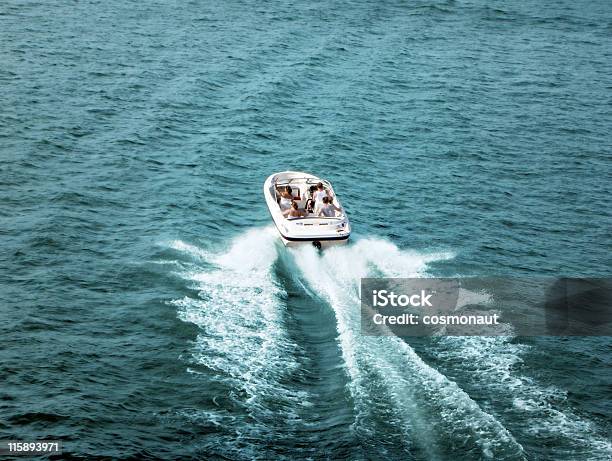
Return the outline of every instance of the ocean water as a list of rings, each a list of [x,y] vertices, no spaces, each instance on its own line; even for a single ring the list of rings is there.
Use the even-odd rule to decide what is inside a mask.
[[[358,285],[362,276],[609,276],[612,265],[612,132],[612,4],[608,0],[495,2],[473,1],[204,2],[192,1],[5,1],[0,11],[0,440],[60,439],[64,445],[64,458],[339,459],[410,459],[603,460],[612,459],[612,348],[609,338],[513,337],[376,338],[360,336]],[[289,169],[307,171],[332,180],[355,229],[350,245],[319,254],[311,248],[288,250],[280,245],[261,194],[262,183],[270,173]]]

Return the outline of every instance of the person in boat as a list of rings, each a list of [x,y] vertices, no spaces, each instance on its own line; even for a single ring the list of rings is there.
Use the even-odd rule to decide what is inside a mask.
[[[314,213],[315,200],[314,199],[314,194],[317,190],[317,186],[313,185],[309,187],[308,196],[305,207],[305,210],[310,213]]]
[[[313,193],[314,205],[314,211],[315,215],[318,215],[320,210],[323,205],[323,198],[330,196],[328,192],[324,187],[323,183],[319,182],[316,187],[316,191]]]
[[[289,209],[284,211],[283,215],[287,217],[287,219],[292,219],[306,216],[306,212],[304,210],[300,210],[296,201],[292,201]]]
[[[291,186],[288,185],[284,188],[279,191],[280,198],[279,205],[282,211],[286,211],[290,209],[292,201],[295,199],[300,200],[299,193],[298,189],[298,196],[296,197],[293,196],[293,192]]]
[[[313,197],[315,202],[322,202],[323,198],[329,195],[328,191],[324,188],[323,182],[319,182],[316,187],[316,191],[313,193]]]
[[[340,212],[342,210],[333,204],[333,198],[326,196],[322,198],[323,203],[317,215],[318,216],[331,217],[335,217],[335,213],[336,211]]]

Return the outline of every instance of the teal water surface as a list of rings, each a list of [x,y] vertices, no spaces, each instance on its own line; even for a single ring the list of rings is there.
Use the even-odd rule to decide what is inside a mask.
[[[212,2],[6,1],[0,6],[0,333],[0,440],[61,439],[67,457],[75,459],[472,459],[603,460],[612,458],[612,349],[608,338],[377,338],[360,336],[358,286],[364,276],[611,276],[612,5],[608,0],[495,2],[473,1]],[[267,175],[282,170],[308,171],[331,180],[354,226],[351,245],[319,254],[311,248],[288,250],[280,246],[260,191]]]

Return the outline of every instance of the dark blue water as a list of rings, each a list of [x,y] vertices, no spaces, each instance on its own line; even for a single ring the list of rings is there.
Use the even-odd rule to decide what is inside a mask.
[[[611,276],[612,4],[608,1],[521,1],[510,5],[480,1],[232,2],[8,1],[0,6],[0,439],[60,439],[71,456],[252,459],[611,459],[612,353],[609,338],[449,338],[406,340],[360,336],[358,278],[369,275],[406,276],[534,275]],[[275,236],[260,190],[266,176],[282,169],[308,171],[331,180],[354,225],[353,244],[335,251],[285,250]]]

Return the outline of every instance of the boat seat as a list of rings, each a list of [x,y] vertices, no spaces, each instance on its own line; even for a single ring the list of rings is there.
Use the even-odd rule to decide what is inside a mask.
[[[292,192],[294,197],[299,195],[297,194],[299,193],[300,200],[295,200],[297,203],[299,208],[303,209],[306,203],[306,198],[304,193],[299,189],[302,189],[296,186],[292,186]]]

